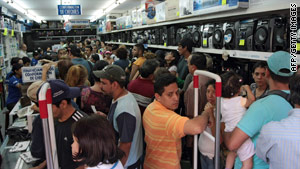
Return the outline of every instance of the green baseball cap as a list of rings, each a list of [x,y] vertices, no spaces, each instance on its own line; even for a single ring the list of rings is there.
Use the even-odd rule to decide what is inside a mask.
[[[113,81],[124,82],[126,81],[126,75],[124,71],[120,66],[114,65],[109,65],[105,67],[101,70],[93,71],[93,73],[97,78],[101,78],[106,79]]]
[[[291,57],[290,53],[283,51],[279,51],[274,53],[268,58],[267,62],[269,69],[275,74],[280,76],[289,77],[293,75],[295,73],[291,71],[290,63],[291,65]]]

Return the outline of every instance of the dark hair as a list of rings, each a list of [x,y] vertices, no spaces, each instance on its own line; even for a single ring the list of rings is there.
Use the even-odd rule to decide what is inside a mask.
[[[33,52],[33,57],[38,56],[40,56],[38,55],[41,54],[36,51]]]
[[[15,71],[16,71],[22,68],[24,66],[21,64],[17,63],[13,65],[12,70],[12,75],[15,75]]]
[[[290,88],[290,97],[292,104],[296,104],[300,105],[300,75],[298,74],[294,75],[290,80],[289,86]]]
[[[28,58],[30,57],[26,57],[26,56],[22,58],[23,64],[24,66],[26,63],[30,63],[32,61]]]
[[[190,65],[194,65],[196,66],[198,70],[206,70],[206,64],[207,66],[206,57],[204,54],[200,53],[192,53],[190,61]]]
[[[179,43],[178,45],[181,45],[183,49],[184,48],[187,47],[187,49],[191,54],[192,50],[192,49],[194,45],[194,44],[192,40],[188,38],[183,38]]]
[[[93,71],[100,70],[101,70],[106,66],[110,64],[106,61],[104,60],[100,60],[96,62],[93,67]],[[100,82],[100,78],[96,77],[93,72],[92,75],[92,76],[95,82]]]
[[[96,62],[99,61],[99,55],[98,54],[94,54],[90,57]]]
[[[110,81],[110,83],[117,82],[120,86],[120,88],[124,88],[126,84],[126,80],[122,81],[118,81],[114,79],[110,78],[108,79],[106,79]]]
[[[154,88],[154,92],[159,94],[161,96],[164,91],[164,87],[166,87],[173,83],[176,83],[177,81],[176,77],[170,73],[166,73],[162,74],[158,77],[155,79]]]
[[[93,115],[85,118],[82,118],[78,121],[72,125],[72,134],[76,137],[78,141],[79,147],[78,153],[73,156],[73,159],[78,160],[82,160],[83,163],[90,167],[96,166],[100,163],[108,164],[112,164],[116,162],[124,156],[124,152],[121,151],[117,146],[115,142],[115,136],[113,128],[107,119],[101,116],[97,115]]]
[[[162,50],[158,50],[155,52],[156,58],[160,63],[160,67],[164,67],[165,61],[165,54],[166,52]]]
[[[211,79],[205,84],[206,88],[210,85],[212,85],[215,89],[215,83],[216,83],[215,79]]]
[[[71,46],[70,47],[70,51],[73,56],[77,57],[81,57],[81,52],[79,48],[77,46],[73,45]]]
[[[275,81],[278,82],[282,83],[287,84],[290,82],[291,77],[281,76],[277,75],[268,68],[268,69],[270,73],[271,78]]]
[[[171,72],[169,70],[164,67],[160,67],[156,69],[154,73],[154,77],[156,82],[156,79],[160,77],[161,75],[167,73],[168,74]]]
[[[159,62],[155,59],[147,59],[142,66],[139,71],[140,71],[141,77],[146,78],[150,76],[150,75],[154,73],[154,72],[159,65]]]
[[[242,85],[242,79],[239,75],[232,71],[230,71],[221,75],[222,83],[222,97],[226,98],[230,98],[239,93],[240,89],[240,88]]]
[[[267,68],[267,63],[264,61],[259,61],[255,63],[252,68],[252,73],[254,73],[256,68]]]
[[[127,58],[128,52],[126,49],[122,48],[118,48],[116,51],[116,56],[120,59],[122,60],[123,58],[125,60]]]
[[[142,51],[143,54],[145,49],[143,44],[139,44],[139,43],[133,46],[137,47],[135,48],[139,48],[137,49]]]
[[[180,58],[178,51],[174,50],[173,50],[169,53],[171,53],[171,56],[172,54],[175,59],[170,62],[172,63],[168,64],[171,66],[176,65],[176,67]]]
[[[70,60],[62,60],[58,62],[57,67],[58,67],[59,75],[60,79],[65,80],[66,78],[67,73],[70,67],[74,65],[73,64]]]
[[[91,45],[91,41],[87,39],[85,41],[87,45]]]
[[[17,57],[13,57],[10,62],[11,66],[12,66],[20,61],[18,60],[21,60],[21,58]]]
[[[113,46],[112,44],[112,51],[116,50],[120,47],[119,46],[114,44]]]
[[[70,98],[66,98],[64,99],[63,99],[55,103],[53,103],[51,104],[57,106],[55,107],[59,107],[59,106],[63,100],[66,100],[68,105],[69,104],[71,103],[71,99]]]
[[[88,48],[92,51],[93,50],[92,46],[88,45],[84,48]]]

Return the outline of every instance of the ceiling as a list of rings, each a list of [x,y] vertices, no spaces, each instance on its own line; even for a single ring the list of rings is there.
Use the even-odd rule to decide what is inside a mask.
[[[113,4],[117,0],[0,0],[0,4],[6,7],[10,10],[20,15],[25,18],[24,14],[22,14],[7,4],[7,1],[17,1],[12,3],[17,3],[26,10],[30,10],[34,15],[38,16],[44,20],[63,20],[62,15],[58,15],[57,5],[81,5],[81,15],[70,15],[68,19],[90,19],[94,16],[100,13],[101,9],[105,9]],[[121,14],[138,7],[141,5],[141,0],[127,0],[121,4],[111,11],[110,13],[119,13]]]

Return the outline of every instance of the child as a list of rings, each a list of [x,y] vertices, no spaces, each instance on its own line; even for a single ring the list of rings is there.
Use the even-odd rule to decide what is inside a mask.
[[[251,91],[250,87],[247,85],[242,86],[242,80],[240,76],[233,72],[227,72],[221,76],[222,80],[222,99],[221,104],[222,122],[225,122],[225,132],[232,132],[238,123],[245,113],[247,109],[255,99],[255,98]],[[231,169],[237,154],[243,164],[242,169],[251,169],[253,164],[252,161],[252,157],[255,153],[254,149],[254,145],[250,139],[250,138],[245,141],[237,151],[237,153],[233,152],[229,153],[226,160],[226,169]],[[246,90],[247,94],[247,98],[242,98],[244,97],[239,96],[241,89]]]
[[[114,132],[112,127],[108,120],[101,116],[97,115],[93,115],[86,118],[83,118],[73,124],[72,129],[73,139],[74,141],[72,145],[72,153],[74,161],[79,161],[89,166],[85,169],[123,169],[123,166],[120,160],[124,154],[116,145]]]
[[[165,57],[166,67],[171,73],[172,74],[176,76],[177,70],[177,66],[176,66],[180,57],[177,51],[170,51],[172,52],[168,52]]]

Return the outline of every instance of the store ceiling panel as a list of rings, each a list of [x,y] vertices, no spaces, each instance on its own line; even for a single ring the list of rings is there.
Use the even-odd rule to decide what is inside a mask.
[[[63,16],[59,15],[58,16],[57,6],[62,4],[65,5],[81,5],[81,15],[73,15],[68,18],[71,19],[90,19],[95,15],[102,9],[109,7],[113,2],[114,4],[114,0],[13,0],[26,10],[30,10],[33,13],[42,18],[45,20],[61,20]],[[124,13],[129,10],[131,10],[141,5],[141,0],[126,0],[126,1],[111,11],[110,13]],[[1,5],[3,5],[12,10],[20,15],[21,13],[18,12],[14,9],[5,3],[8,1],[13,1],[11,0],[1,0]]]

